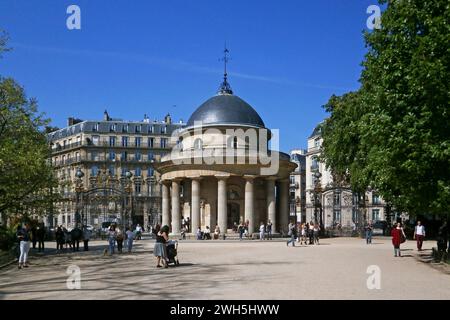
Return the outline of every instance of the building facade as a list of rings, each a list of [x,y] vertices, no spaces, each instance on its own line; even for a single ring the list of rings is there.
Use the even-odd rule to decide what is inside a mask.
[[[240,223],[246,223],[250,234],[259,230],[260,223],[272,222],[274,232],[286,232],[289,219],[289,177],[296,165],[290,161],[289,155],[279,152],[267,150],[271,134],[258,114],[251,106],[233,93],[227,81],[226,74],[218,93],[200,106],[191,116],[186,127],[179,131],[176,146],[171,154],[164,157],[155,167],[161,173],[162,193],[162,223],[171,226],[171,234],[179,234],[181,229],[181,217],[190,218],[191,224],[189,231],[195,233],[199,227],[202,231],[208,226],[213,232],[217,224],[222,234],[231,233],[234,227]],[[267,157],[262,161],[262,154]]]
[[[320,154],[320,149],[323,141],[321,131],[322,124],[319,124],[308,139],[308,147],[306,155],[306,221],[316,221],[328,229],[340,227],[350,229],[357,228],[370,220],[374,221],[382,221],[386,220],[386,204],[375,191],[366,191],[363,199],[352,191],[349,187],[337,185],[333,180],[331,172],[319,158]]]
[[[69,117],[67,127],[48,134],[48,139],[51,146],[51,161],[60,184],[59,191],[64,200],[56,204],[47,221],[50,226],[61,225],[71,229],[77,221],[99,228],[103,222],[118,221],[129,225],[138,223],[146,225],[161,218],[161,188],[158,183],[159,175],[154,169],[154,163],[159,161],[164,154],[170,151],[169,143],[172,132],[184,126],[184,123],[172,123],[170,115],[165,116],[164,121],[152,121],[145,115],[143,121],[126,121],[111,118],[105,110],[103,119],[99,121],[85,121]]]
[[[295,218],[297,222],[305,222],[306,218],[306,151],[299,149],[297,150],[292,150],[290,154],[292,162],[296,164],[297,166],[290,176],[290,214],[291,220]]]

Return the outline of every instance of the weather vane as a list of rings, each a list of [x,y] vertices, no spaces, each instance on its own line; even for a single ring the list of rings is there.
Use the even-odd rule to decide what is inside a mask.
[[[224,79],[219,89],[219,94],[233,94],[233,92],[229,83],[228,84],[227,75],[228,77],[227,70],[227,64],[231,59],[229,56],[229,51],[227,48],[226,44],[225,42],[224,53],[224,57],[219,60],[224,62]]]

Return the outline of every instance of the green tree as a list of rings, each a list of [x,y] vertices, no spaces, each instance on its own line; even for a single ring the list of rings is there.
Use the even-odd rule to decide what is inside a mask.
[[[49,161],[50,151],[44,131],[49,120],[44,118],[37,110],[37,103],[35,99],[27,99],[23,88],[16,83],[13,79],[0,77],[0,213],[3,221],[6,217],[19,216],[26,214],[42,214],[50,207],[52,202],[56,200],[56,195],[53,191],[57,186],[57,182],[55,178]],[[0,34],[0,55],[6,48],[6,36]]]
[[[391,203],[396,209],[414,214],[427,213],[446,214],[450,207],[450,80],[450,23],[450,6],[447,0],[392,0],[379,2],[388,4],[381,18],[382,28],[364,35],[368,49],[363,65],[360,91],[339,97],[332,97],[325,107],[331,114],[324,126],[323,158],[328,165],[338,172],[348,174],[352,183],[359,187],[370,186],[376,188],[384,199]]]

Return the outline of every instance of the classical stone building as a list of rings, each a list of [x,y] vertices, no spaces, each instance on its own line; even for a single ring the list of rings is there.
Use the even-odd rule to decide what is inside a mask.
[[[290,214],[291,218],[299,222],[305,222],[306,218],[306,150],[297,149],[290,152],[291,157],[291,161],[297,165],[297,166],[290,176]]]
[[[145,115],[143,121],[126,121],[111,118],[105,110],[103,121],[85,121],[69,117],[67,127],[48,134],[48,139],[52,150],[51,161],[60,183],[59,191],[63,197],[63,201],[55,204],[54,209],[47,219],[49,226],[62,225],[68,228],[73,227],[77,219],[83,218],[82,222],[98,228],[104,221],[119,220],[124,224],[143,224],[159,222],[161,213],[161,190],[158,182],[159,176],[152,165],[159,161],[164,154],[170,151],[169,139],[173,131],[183,127],[184,123],[173,123],[168,114],[163,121],[152,121]]]
[[[325,164],[319,160],[320,148],[323,141],[321,131],[322,124],[319,124],[308,139],[308,147],[306,157],[306,220],[321,223],[326,228],[333,228],[340,224],[344,228],[352,228],[361,225],[370,220],[375,221],[386,220],[386,204],[374,190],[366,191],[363,200],[348,187],[336,185],[333,180],[332,174]]]
[[[227,81],[225,72],[225,79],[217,95],[204,102],[191,116],[186,127],[178,131],[173,138],[176,145],[171,153],[162,158],[155,166],[161,175],[162,193],[162,223],[171,226],[172,235],[180,233],[181,219],[189,217],[191,222],[191,232],[195,232],[199,226],[202,230],[208,225],[213,231],[217,223],[222,233],[229,233],[235,223],[248,222],[250,234],[259,230],[260,222],[272,221],[275,231],[286,231],[289,217],[289,176],[296,166],[290,159],[289,155],[280,152],[267,150],[271,134],[258,114],[251,106],[233,93]]]

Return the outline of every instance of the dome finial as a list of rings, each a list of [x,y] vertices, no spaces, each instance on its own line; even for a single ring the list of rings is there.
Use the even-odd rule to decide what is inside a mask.
[[[227,64],[230,59],[228,55],[229,54],[229,50],[227,48],[226,43],[225,41],[224,53],[224,57],[220,60],[224,62],[224,79],[219,89],[218,94],[222,94],[220,95],[227,94],[233,94],[233,92],[230,85],[227,80]]]

